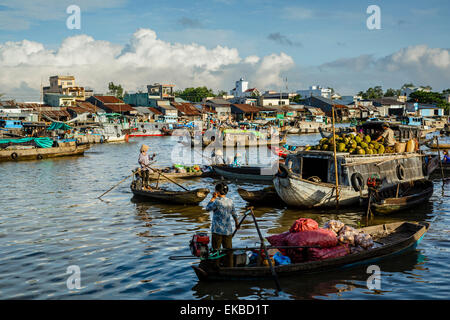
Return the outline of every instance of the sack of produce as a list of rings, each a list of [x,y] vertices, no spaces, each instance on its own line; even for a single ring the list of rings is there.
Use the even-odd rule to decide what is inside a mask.
[[[414,152],[416,148],[415,147],[415,143],[414,139],[411,139],[407,142],[406,147],[406,152]]]
[[[355,229],[349,226],[344,226],[340,231],[337,238],[340,244],[348,244],[353,246],[355,243],[355,237],[358,233]]]
[[[286,246],[286,236],[290,234],[289,232],[285,232],[280,234],[274,235],[267,237],[266,238],[270,244],[270,245],[275,247],[282,246]],[[279,249],[283,254],[286,252],[284,249]]]
[[[310,230],[299,232],[294,233],[290,233],[286,238],[286,244],[289,246],[319,246],[323,248],[333,247],[337,245],[338,243],[336,235],[333,231],[326,229],[319,229],[315,230]]]
[[[339,232],[345,225],[343,222],[337,220],[331,220],[327,222],[326,222],[324,226],[325,229],[328,229],[334,231],[337,235]]]
[[[405,152],[406,147],[406,143],[398,142],[396,142],[394,148],[396,153],[401,153]]]
[[[304,256],[304,249],[299,248],[297,249],[287,249],[285,255],[289,257],[292,263],[300,263],[306,261],[306,260]]]
[[[318,228],[318,223],[314,220],[307,218],[301,218],[297,220],[296,220],[289,230],[289,232],[294,233],[302,231],[313,230],[317,230]]]
[[[348,244],[345,244],[337,246],[330,248],[308,248],[308,260],[313,261],[322,260],[340,257],[344,256],[350,253],[350,249]]]
[[[368,234],[364,233],[358,233],[355,237],[355,244],[365,249],[367,249],[373,246],[373,241],[372,237]]]

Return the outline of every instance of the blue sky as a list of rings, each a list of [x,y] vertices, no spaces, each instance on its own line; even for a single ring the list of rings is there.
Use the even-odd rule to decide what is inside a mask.
[[[325,86],[341,88],[345,95],[379,82],[384,87],[400,87],[403,83],[417,80],[420,85],[428,81],[438,89],[445,88],[448,78],[434,80],[433,75],[422,76],[420,70],[413,70],[391,78],[387,73],[384,62],[403,49],[425,45],[428,51],[421,54],[421,61],[428,61],[428,54],[435,55],[431,50],[436,49],[443,50],[445,63],[437,64],[445,69],[450,40],[450,1],[403,1],[286,1],[226,0],[190,1],[174,0],[170,1],[112,0],[105,4],[101,1],[63,1],[0,0],[0,46],[8,41],[20,42],[24,39],[42,44],[47,49],[57,51],[65,39],[78,35],[85,35],[120,46],[127,46],[136,30],[143,28],[153,30],[159,39],[167,43],[198,44],[211,50],[219,45],[237,49],[241,59],[250,56],[264,57],[283,53],[292,58],[294,64],[285,69],[280,68],[280,78],[288,77],[293,87],[310,85],[308,78]],[[81,9],[81,30],[70,30],[65,27],[66,17],[65,8],[71,4],[78,4]],[[366,19],[370,16],[366,12],[367,7],[374,4],[381,8],[381,30],[367,30]],[[351,79],[360,78],[362,69],[376,68],[359,80],[352,83]],[[390,72],[404,70],[400,68],[389,68]],[[257,82],[253,74],[246,77]],[[370,79],[370,74],[374,74],[376,79]],[[241,77],[237,73],[234,78]],[[339,73],[343,77],[340,82]]]

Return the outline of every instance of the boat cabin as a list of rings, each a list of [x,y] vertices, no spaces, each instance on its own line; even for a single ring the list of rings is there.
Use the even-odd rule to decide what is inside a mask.
[[[22,121],[18,120],[0,120],[0,126],[1,128],[10,129],[22,129],[23,127]]]
[[[345,152],[337,154],[338,180],[340,186],[354,186],[356,177],[360,180],[359,183],[365,185],[368,178],[375,174],[384,180],[384,184],[390,185],[395,183],[420,179],[424,178],[422,154],[413,153],[378,154],[370,155],[352,155]],[[312,150],[308,151],[300,151],[295,154],[287,155],[285,166],[302,179],[318,182],[335,184],[336,180],[335,175],[334,153],[331,151],[321,151]]]
[[[420,139],[422,130],[420,126],[412,125],[404,125],[400,123],[390,122],[389,125],[394,132],[395,137],[397,141],[402,142],[406,142],[413,138]],[[383,121],[368,121],[356,127],[358,132],[362,132],[366,135],[369,134],[373,140],[383,133],[383,127],[382,129]]]

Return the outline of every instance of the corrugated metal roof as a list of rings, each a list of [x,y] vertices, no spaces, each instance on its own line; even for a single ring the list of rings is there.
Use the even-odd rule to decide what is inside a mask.
[[[92,96],[105,104],[115,104],[124,103],[123,101],[114,96]]]
[[[171,105],[177,109],[177,110],[185,115],[190,116],[197,116],[202,114],[190,103],[185,103],[171,102]]]
[[[260,109],[254,106],[247,104],[232,104],[232,106],[233,106],[245,113],[256,113],[260,111]]]

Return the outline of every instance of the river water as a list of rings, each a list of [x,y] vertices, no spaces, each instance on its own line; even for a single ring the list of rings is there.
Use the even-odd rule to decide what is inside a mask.
[[[139,148],[142,143],[150,145],[150,152],[158,154],[156,166],[171,164],[171,151],[176,143],[173,137],[135,138],[128,143],[94,145],[81,157],[0,164],[0,176],[2,180],[0,187],[0,299],[277,299],[448,299],[450,295],[449,270],[450,254],[450,184],[443,185],[439,179],[434,182],[434,194],[429,203],[388,218],[373,218],[370,225],[404,220],[419,221],[432,221],[429,231],[416,250],[379,263],[381,271],[381,290],[369,290],[367,286],[367,267],[279,279],[283,290],[276,298],[273,280],[211,283],[199,282],[191,266],[196,260],[169,260],[169,256],[181,256],[190,255],[188,244],[193,234],[198,231],[210,231],[210,214],[204,210],[210,195],[198,206],[191,207],[169,204],[158,204],[135,199],[129,190],[129,179],[104,196],[103,201],[96,198],[126,176],[136,167]],[[286,231],[297,218],[304,217],[315,219],[321,227],[328,219],[338,219],[354,227],[365,225],[366,221],[359,209],[317,211],[280,208],[256,208],[255,213],[264,236]],[[250,218],[237,233],[232,243],[236,246],[252,246],[259,240]],[[68,289],[67,280],[71,275],[67,271],[68,266],[79,266],[81,289]],[[289,136],[288,143],[299,145],[314,143],[319,139],[318,135]],[[246,204],[237,193],[237,184],[231,180],[229,196],[234,200],[237,209],[241,214]],[[211,178],[185,182],[188,187],[207,187],[212,191],[216,181]],[[256,189],[263,186],[249,183],[238,184]]]

